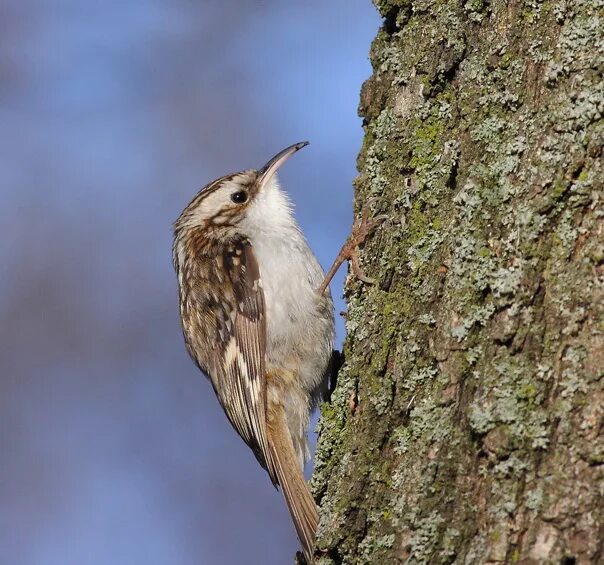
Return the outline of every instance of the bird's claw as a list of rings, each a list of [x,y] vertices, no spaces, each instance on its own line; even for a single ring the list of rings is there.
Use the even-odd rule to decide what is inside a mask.
[[[368,284],[375,284],[377,280],[366,276],[360,265],[358,252],[360,247],[371,233],[389,217],[384,214],[379,215],[373,218],[368,217],[371,211],[368,204],[362,208],[361,218],[354,223],[350,235],[345,243],[342,247],[337,257],[318,290],[319,295],[323,294],[337,270],[345,260],[349,260],[353,274],[358,279]]]
[[[388,218],[386,214],[379,215],[373,218],[369,218],[370,209],[368,205],[363,208],[361,213],[361,217],[353,226],[351,235],[345,245],[348,246],[346,258],[350,260],[351,268],[356,278],[368,284],[376,284],[376,279],[366,276],[359,262],[359,247],[364,243],[368,236]]]

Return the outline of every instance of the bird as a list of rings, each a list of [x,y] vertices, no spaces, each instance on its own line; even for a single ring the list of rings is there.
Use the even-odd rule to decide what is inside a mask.
[[[217,398],[230,422],[266,471],[274,485],[281,488],[307,561],[311,562],[318,515],[316,504],[304,479],[303,468],[310,455],[306,433],[311,412],[320,399],[329,371],[335,336],[333,304],[329,289],[318,292],[325,278],[324,271],[309,246],[294,216],[291,201],[281,188],[276,174],[281,164],[309,142],[300,142],[285,148],[261,167],[223,176],[203,187],[185,208],[174,224],[173,261],[178,281],[181,324],[187,350],[201,371],[209,377]]]
[[[306,432],[311,414],[327,388],[334,351],[334,307],[328,286],[338,267],[348,258],[357,277],[369,283],[358,263],[357,248],[382,219],[368,221],[366,215],[353,226],[353,231],[326,276],[294,217],[291,201],[278,182],[277,171],[292,155],[309,143],[304,141],[286,147],[261,167],[223,176],[209,183],[196,194],[174,223],[173,260],[178,282],[180,317],[186,348],[199,369],[208,377],[227,418],[268,474],[273,484],[282,491],[307,562],[312,563],[318,516],[317,506],[304,478],[304,464],[310,458]]]

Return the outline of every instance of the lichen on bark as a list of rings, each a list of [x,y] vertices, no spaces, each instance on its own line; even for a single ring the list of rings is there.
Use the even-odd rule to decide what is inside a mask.
[[[348,302],[345,359],[331,403],[322,405],[313,487],[320,504],[321,519],[316,554],[318,563],[595,563],[604,561],[604,230],[603,181],[604,45],[601,0],[485,2],[383,0],[375,3],[385,21],[370,49],[374,73],[362,88],[360,110],[366,128],[355,189],[355,211],[365,206],[389,218],[367,243],[361,256],[365,270],[379,282],[370,286],[350,277],[346,287]]]

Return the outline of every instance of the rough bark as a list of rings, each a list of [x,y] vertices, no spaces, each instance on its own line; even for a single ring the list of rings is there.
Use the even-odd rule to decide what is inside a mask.
[[[370,49],[374,73],[362,88],[360,109],[365,129],[355,196],[356,214],[364,207],[389,218],[365,245],[361,261],[374,286],[349,278],[345,359],[331,403],[323,405],[313,487],[322,508],[316,555],[320,564],[395,563],[604,563],[604,300],[603,111],[603,4],[601,0],[486,2],[382,0],[375,2],[385,21]]]

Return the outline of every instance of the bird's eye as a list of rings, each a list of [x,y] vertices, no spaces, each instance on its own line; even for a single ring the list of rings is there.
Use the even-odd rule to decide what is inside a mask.
[[[239,191],[232,194],[231,195],[231,199],[234,203],[238,203],[238,204],[246,202],[248,197],[247,193],[244,191]]]

